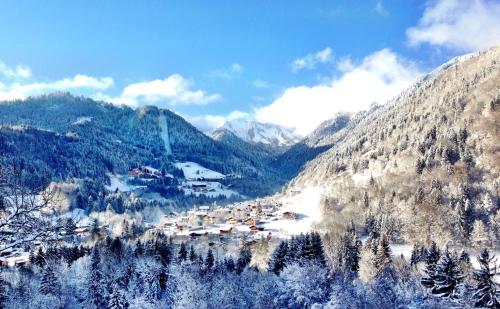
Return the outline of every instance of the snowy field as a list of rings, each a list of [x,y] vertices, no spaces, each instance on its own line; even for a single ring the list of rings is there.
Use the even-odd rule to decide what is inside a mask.
[[[196,196],[204,195],[210,197],[227,196],[225,197],[238,196],[238,192],[228,189],[218,182],[207,182],[191,181],[187,181],[183,183],[182,189],[185,195],[190,195],[192,194]],[[190,187],[197,184],[202,184],[206,185],[206,190],[202,191],[196,191]]]
[[[109,174],[107,174],[110,179],[111,183],[109,186],[105,186],[106,189],[112,192],[116,191],[118,188],[118,191],[123,192],[129,192],[139,188],[141,188],[141,186],[133,186],[128,184],[127,182],[129,178],[128,176],[122,175],[116,175],[108,173]]]
[[[191,162],[179,162],[174,164],[177,168],[182,170],[186,179],[190,180],[194,180],[203,177],[209,179],[224,179],[225,175],[215,171],[206,168],[197,163]]]
[[[286,211],[290,211],[296,213],[298,217],[297,220],[284,220],[270,221],[263,224],[266,230],[266,231],[277,232],[283,236],[294,235],[311,231],[314,223],[320,221],[321,217],[320,204],[321,196],[324,190],[320,187],[305,188],[300,194],[288,197],[284,197],[279,200],[279,202],[283,203],[283,208],[279,210],[282,213]]]

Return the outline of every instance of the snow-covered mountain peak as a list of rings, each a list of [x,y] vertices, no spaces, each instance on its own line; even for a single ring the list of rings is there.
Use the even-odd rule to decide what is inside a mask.
[[[285,146],[290,146],[298,142],[302,138],[290,130],[275,124],[261,123],[253,120],[245,119],[238,119],[236,120],[228,121],[221,127],[223,128],[235,134],[235,135],[248,142],[255,143],[260,143],[278,147]]]

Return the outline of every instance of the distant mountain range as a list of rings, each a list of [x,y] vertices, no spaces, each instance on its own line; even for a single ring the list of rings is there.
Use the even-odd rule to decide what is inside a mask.
[[[245,119],[235,119],[237,120],[227,121],[220,129],[225,129],[231,132],[243,140],[250,143],[261,144],[277,147],[288,147],[300,141],[301,137],[294,133],[290,130],[274,124],[262,123],[253,120]]]

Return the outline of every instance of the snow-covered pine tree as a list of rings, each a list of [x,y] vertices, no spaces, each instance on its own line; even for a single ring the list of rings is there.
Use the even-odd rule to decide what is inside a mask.
[[[101,259],[99,247],[95,246],[92,252],[89,272],[87,280],[88,280],[87,289],[87,300],[89,307],[94,308],[104,308],[107,303],[106,299],[104,278],[101,269]]]
[[[136,244],[136,246],[134,250],[134,253],[136,257],[140,256],[144,254],[144,247],[140,240],[138,240]]]
[[[311,245],[312,251],[312,258],[319,262],[319,263],[323,265],[326,263],[324,253],[323,246],[320,234],[318,233],[312,232],[310,238]]]
[[[6,304],[8,296],[7,285],[6,281],[4,280],[3,275],[4,274],[0,273],[0,307],[1,309],[6,308]]]
[[[458,263],[458,259],[456,254],[452,253],[447,249],[444,254],[439,261],[436,266],[436,271],[434,277],[434,285],[431,292],[442,297],[451,298],[458,298],[458,289],[462,283],[464,276],[461,271]]]
[[[128,308],[128,304],[126,299],[124,295],[121,293],[119,285],[116,283],[114,283],[112,288],[112,292],[109,299],[108,304],[108,309],[123,309]]]
[[[491,245],[491,241],[489,233],[487,227],[482,220],[477,219],[474,222],[471,235],[471,244],[477,248],[481,248],[488,247]]]
[[[375,259],[375,264],[376,268],[380,271],[392,262],[390,245],[386,235],[385,234],[380,237]]]
[[[345,273],[350,274],[357,276],[359,268],[360,253],[361,245],[361,241],[357,237],[354,224],[352,221],[351,223],[346,231],[341,238],[340,250],[339,263]]]
[[[418,244],[414,244],[414,245],[412,249],[410,260],[410,265],[413,267],[415,267],[420,260],[420,248],[416,245]]]
[[[500,308],[500,285],[494,281],[494,277],[497,273],[497,268],[495,256],[490,256],[488,249],[484,249],[478,257],[478,261],[481,268],[475,272],[473,277],[477,284],[474,289],[473,300],[476,307],[487,308]]]
[[[463,196],[459,201],[456,206],[456,210],[460,229],[462,236],[465,240],[469,239],[472,230],[473,216],[473,205],[470,199],[465,196]]]
[[[286,265],[286,260],[288,252],[288,243],[285,241],[281,241],[278,246],[274,251],[270,260],[268,269],[274,273],[278,275],[281,271]]]
[[[434,287],[435,281],[434,283],[437,262],[439,261],[441,253],[435,242],[433,241],[429,250],[428,251],[427,255],[425,257],[425,275],[421,280],[422,285],[428,288],[430,288]]]
[[[39,291],[42,295],[46,295],[50,294],[56,296],[60,295],[60,285],[54,272],[52,265],[46,265],[48,266],[43,269],[42,275],[40,283]]]

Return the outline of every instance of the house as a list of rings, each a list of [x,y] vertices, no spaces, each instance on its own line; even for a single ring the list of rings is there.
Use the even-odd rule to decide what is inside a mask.
[[[207,184],[202,182],[194,182],[190,184],[193,189],[197,189],[206,188],[207,186]]]
[[[163,177],[161,172],[158,170],[154,168],[146,166],[140,166],[142,167],[135,168],[129,171],[129,176],[134,177],[136,177],[146,179],[150,179],[159,178]]]
[[[282,219],[287,220],[296,220],[297,218],[297,214],[293,212],[289,211],[286,211],[282,213]]]
[[[248,218],[244,220],[244,223],[247,225],[252,226],[257,224],[257,220],[255,218],[249,217]]]
[[[183,223],[178,223],[180,222],[176,223],[176,229],[179,231],[184,231],[187,227],[187,225]]]
[[[263,226],[259,226],[254,225],[250,226],[250,230],[253,234],[254,233],[261,231],[264,231],[264,227]]]
[[[233,227],[231,226],[221,226],[219,230],[220,234],[228,234],[232,233],[233,229]]]
[[[235,225],[239,223],[237,219],[233,217],[229,217],[227,220],[227,224]]]
[[[201,211],[207,211],[207,213],[210,209],[210,206],[200,206],[197,208]]]

